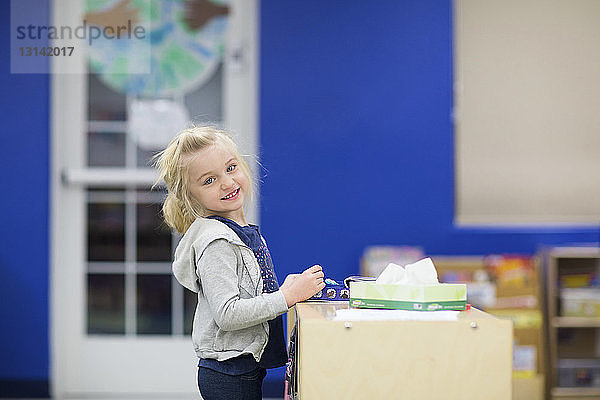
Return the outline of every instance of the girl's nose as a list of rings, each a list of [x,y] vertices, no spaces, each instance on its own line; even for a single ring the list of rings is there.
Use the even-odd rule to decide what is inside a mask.
[[[233,187],[235,185],[235,181],[234,180],[231,176],[227,175],[221,180],[222,184],[222,186],[225,190],[226,189]]]

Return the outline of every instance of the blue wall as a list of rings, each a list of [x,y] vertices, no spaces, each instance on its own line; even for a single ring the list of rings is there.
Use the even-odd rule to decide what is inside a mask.
[[[48,294],[48,234],[49,116],[49,75],[10,74],[10,2],[3,0],[0,4],[0,19],[3,33],[0,37],[0,46],[3,50],[0,71],[0,124],[2,132],[2,145],[0,149],[0,163],[3,174],[3,194],[0,198],[0,209],[3,213],[0,235],[0,341],[0,396],[43,396],[48,394],[49,359]],[[46,1],[32,1],[31,12],[47,20],[49,14]]]

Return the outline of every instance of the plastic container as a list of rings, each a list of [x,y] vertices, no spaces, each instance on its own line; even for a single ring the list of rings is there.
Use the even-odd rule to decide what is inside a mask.
[[[560,387],[600,387],[600,359],[558,359],[558,383]]]
[[[600,317],[600,288],[565,288],[560,290],[561,307],[562,309],[561,315],[565,316],[580,317]]]

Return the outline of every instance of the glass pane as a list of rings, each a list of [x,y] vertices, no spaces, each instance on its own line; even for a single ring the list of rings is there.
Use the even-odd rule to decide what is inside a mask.
[[[153,163],[152,157],[162,149],[159,149],[149,150],[138,147],[137,150],[137,165],[138,167],[142,167],[151,168],[152,166],[152,161]],[[174,132],[174,136],[175,134],[177,132]]]
[[[95,188],[89,188],[87,192],[87,201],[90,203],[124,203],[126,199],[125,189],[121,188],[112,188],[108,189],[102,188]]]
[[[88,295],[87,330],[89,334],[125,334],[125,317],[124,274],[90,274],[88,277]]]
[[[171,261],[171,246],[172,244],[171,231],[163,221],[161,215],[161,205],[157,203],[151,204],[137,204],[137,261]]]
[[[88,261],[125,261],[125,205],[116,203],[98,203],[96,204],[88,204]]]
[[[136,203],[159,203],[162,205],[166,197],[166,189],[162,186],[158,186],[150,190],[146,188],[140,188],[136,189]]]
[[[197,294],[185,288],[184,289],[184,334],[189,335],[191,334],[192,330],[193,321],[195,310],[197,303]]]
[[[120,133],[88,132],[88,166],[93,167],[103,167],[114,166],[121,167],[125,166],[125,135]]]
[[[184,101],[187,109],[190,113],[190,117],[197,122],[205,121],[212,122],[219,122],[223,120],[222,100],[223,84],[222,63],[220,63],[212,77],[202,86],[187,94]]]
[[[171,279],[171,275],[155,274],[139,274],[137,277],[137,334],[171,334],[172,327],[171,306],[172,301],[171,294],[172,288]]]
[[[113,90],[100,81],[96,73],[88,72],[88,102],[89,108],[88,113],[88,119],[92,121],[99,120],[109,120],[124,121],[126,118],[126,96]]]

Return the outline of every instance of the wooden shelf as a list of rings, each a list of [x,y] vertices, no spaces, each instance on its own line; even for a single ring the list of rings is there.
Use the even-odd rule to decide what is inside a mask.
[[[588,317],[554,317],[552,320],[552,326],[558,328],[563,328],[596,327],[600,327],[600,318]]]
[[[600,334],[600,317],[578,317],[560,316],[559,302],[560,298],[559,284],[562,276],[584,273],[600,273],[600,247],[582,246],[578,247],[559,247],[549,248],[546,252],[546,271],[547,275],[546,284],[548,327],[548,348],[549,358],[547,365],[549,372],[548,376],[547,387],[552,399],[570,400],[575,399],[600,399],[600,387],[558,387],[558,380],[559,372],[558,367],[560,359],[571,358],[597,359],[598,355],[593,349],[594,345],[584,351],[559,346],[559,328],[595,328],[591,337],[594,343]],[[586,330],[587,338],[590,331]],[[570,357],[571,353],[577,357]],[[582,329],[577,331],[583,333]]]
[[[600,248],[596,247],[589,246],[583,246],[581,247],[555,247],[550,250],[549,255],[555,258],[600,258]]]
[[[553,398],[567,397],[583,397],[581,398],[590,397],[596,398],[600,397],[600,387],[587,388],[587,387],[555,387],[551,389],[551,394]]]

